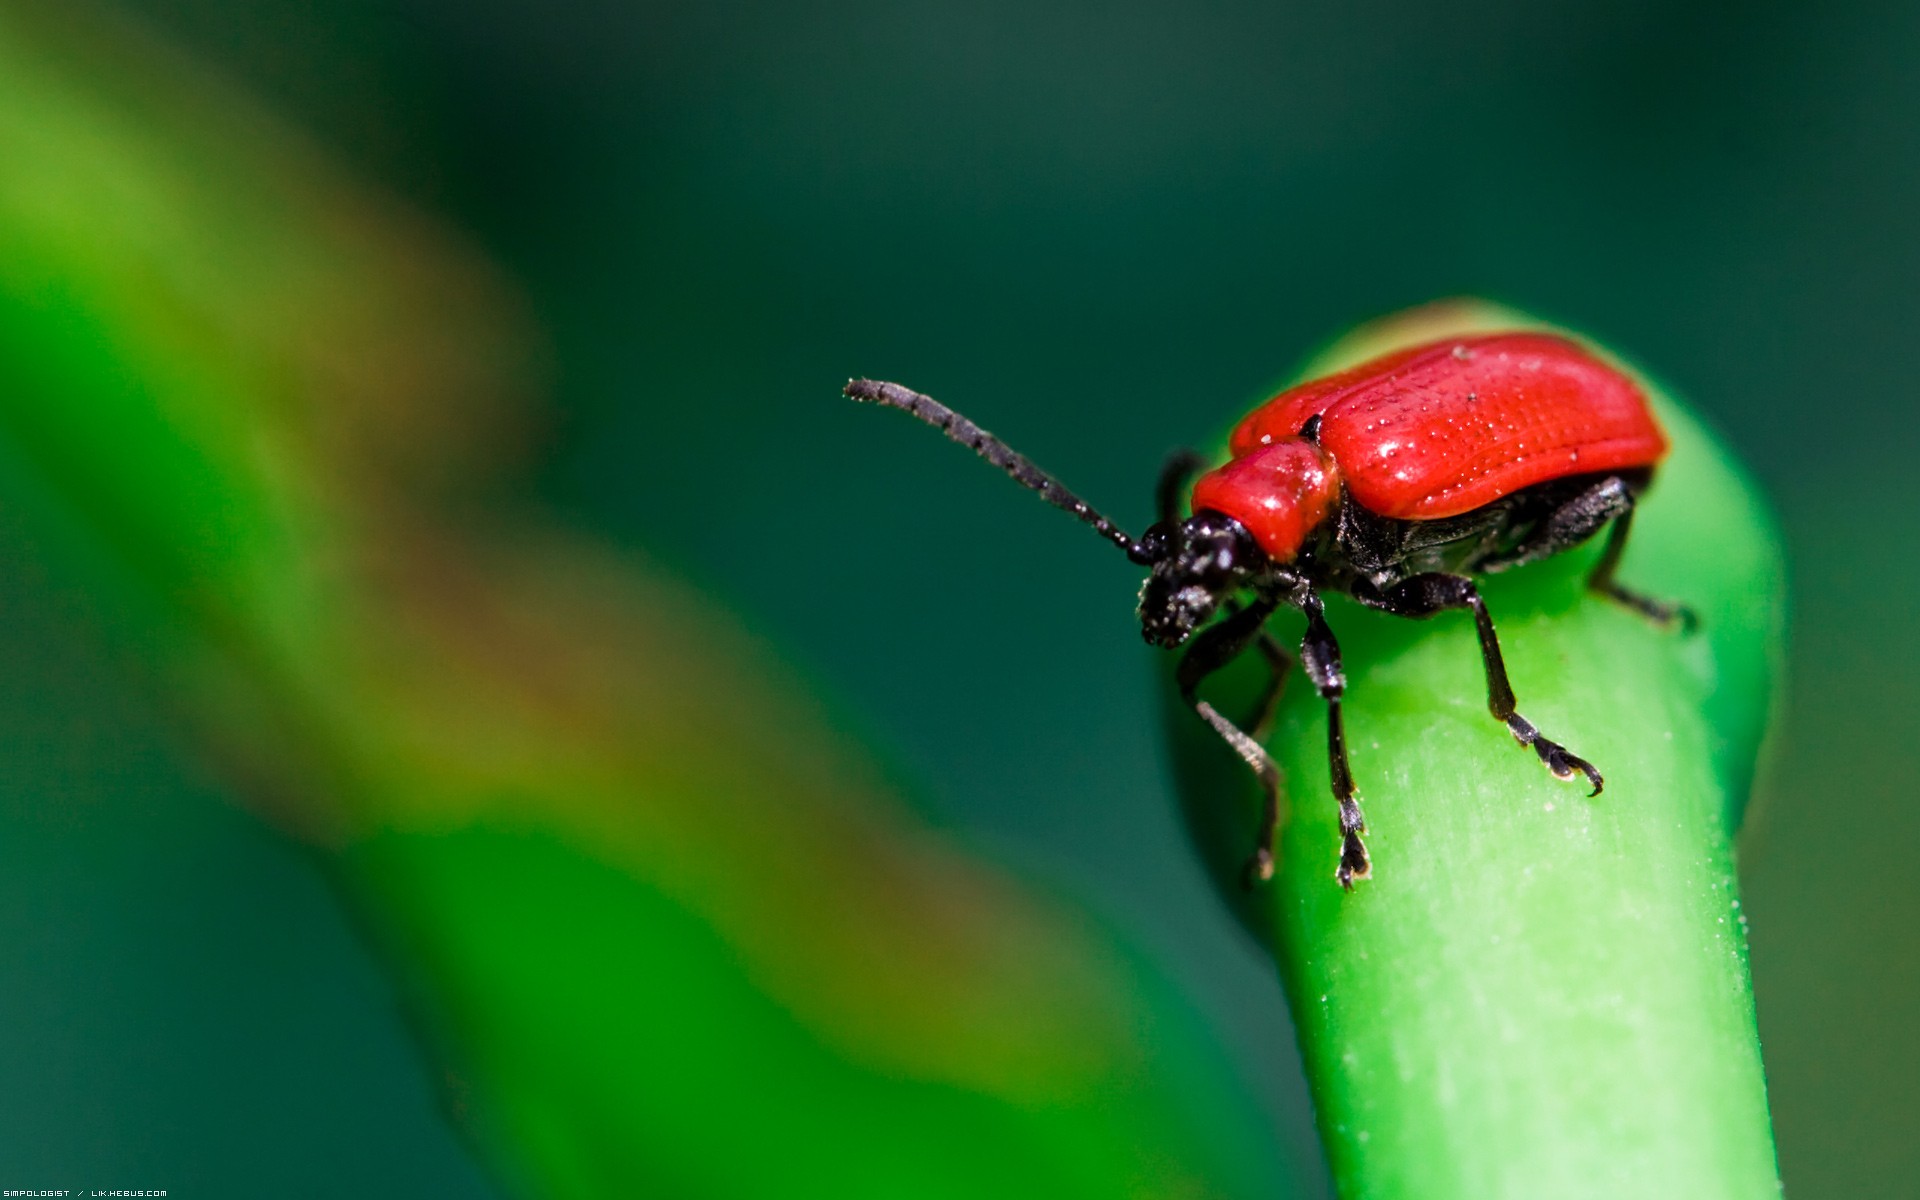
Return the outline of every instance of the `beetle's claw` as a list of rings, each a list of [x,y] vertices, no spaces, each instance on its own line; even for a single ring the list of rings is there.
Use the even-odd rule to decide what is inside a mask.
[[[1342,851],[1336,873],[1336,879],[1342,888],[1350,892],[1356,880],[1366,880],[1371,878],[1371,866],[1369,856],[1357,831],[1348,830],[1343,836]]]
[[[1599,795],[1604,785],[1603,776],[1591,763],[1567,750],[1561,745],[1539,737],[1534,743],[1534,748],[1553,775],[1560,780],[1571,781],[1577,772],[1583,775],[1591,785],[1590,797]]]
[[[1676,632],[1682,636],[1690,636],[1697,632],[1700,626],[1700,619],[1694,609],[1683,603],[1646,601],[1636,607],[1651,621],[1665,631]]]
[[[1260,846],[1246,863],[1243,873],[1243,886],[1250,891],[1259,884],[1270,880],[1275,872],[1275,860],[1272,850],[1266,846]]]

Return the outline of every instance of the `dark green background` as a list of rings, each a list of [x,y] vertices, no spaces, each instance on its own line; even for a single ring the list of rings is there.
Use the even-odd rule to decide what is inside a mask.
[[[1585,329],[1658,373],[1717,423],[1773,496],[1790,545],[1796,636],[1778,763],[1743,847],[1756,984],[1784,1177],[1799,1196],[1913,1194],[1919,1120],[1920,817],[1910,780],[1917,693],[1914,380],[1920,371],[1920,9],[1905,5],[1393,3],[1302,5],[808,4],[239,0],[148,0],[134,7],[311,127],[326,145],[479,237],[526,286],[550,335],[560,409],[532,487],[582,521],[664,555],[782,642],[876,740],[910,762],[939,813],[1126,923],[1188,980],[1239,1043],[1287,1145],[1312,1145],[1276,983],[1206,893],[1174,821],[1127,564],[922,429],[836,399],[848,374],[894,376],[959,405],[1133,526],[1165,449],[1208,439],[1315,344],[1356,319],[1446,294],[1485,293]],[[1,811],[8,921],[27,939],[0,1014],[5,1059],[57,1091],[12,1090],[4,1123],[32,1172],[95,1160],[182,1194],[488,1194],[443,1128],[390,998],[306,862],[228,811],[143,713],[127,710],[75,604],[29,573],[7,584],[9,800]],[[61,790],[94,797],[51,815],[23,799]]]

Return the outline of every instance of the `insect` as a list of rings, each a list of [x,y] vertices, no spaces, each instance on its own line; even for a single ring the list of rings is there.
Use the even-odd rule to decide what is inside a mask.
[[[907,411],[1088,524],[1149,571],[1137,605],[1143,637],[1157,647],[1185,647],[1175,678],[1184,699],[1257,774],[1266,796],[1248,881],[1271,878],[1281,796],[1281,773],[1261,743],[1292,659],[1264,627],[1282,606],[1301,609],[1308,621],[1298,660],[1327,707],[1330,776],[1342,837],[1335,878],[1346,890],[1371,873],[1364,818],[1348,762],[1341,705],[1346,685],[1338,643],[1324,616],[1323,593],[1342,593],[1373,609],[1412,619],[1469,609],[1476,624],[1491,714],[1558,779],[1584,778],[1598,796],[1604,779],[1595,765],[1547,737],[1517,710],[1492,620],[1472,575],[1502,572],[1565,551],[1612,527],[1586,586],[1664,625],[1691,623],[1687,610],[1629,590],[1615,581],[1635,505],[1669,446],[1636,382],[1566,338],[1535,332],[1508,332],[1435,340],[1281,392],[1246,415],[1230,435],[1230,459],[1192,482],[1188,516],[1180,516],[1180,492],[1205,463],[1191,450],[1173,454],[1158,480],[1158,521],[1136,540],[1005,444],[946,406],[897,384],[854,379],[845,395]],[[1254,721],[1244,730],[1197,694],[1202,680],[1252,648],[1270,664],[1270,680]]]

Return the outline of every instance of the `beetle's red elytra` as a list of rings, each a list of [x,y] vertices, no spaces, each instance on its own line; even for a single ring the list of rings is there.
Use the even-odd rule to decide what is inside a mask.
[[[1136,541],[1012,449],[948,407],[896,384],[854,379],[846,395],[901,409],[938,428],[1100,532],[1149,571],[1137,611],[1146,640],[1169,649],[1190,642],[1175,672],[1182,696],[1258,775],[1267,798],[1248,871],[1249,881],[1271,877],[1279,807],[1280,774],[1260,741],[1293,660],[1263,627],[1281,606],[1299,608],[1309,620],[1297,659],[1327,707],[1330,779],[1343,836],[1335,876],[1344,888],[1371,875],[1359,797],[1348,766],[1342,712],[1346,678],[1320,595],[1333,590],[1389,614],[1422,619],[1453,608],[1473,613],[1492,713],[1560,779],[1584,776],[1597,796],[1604,782],[1596,767],[1545,736],[1517,711],[1493,624],[1472,576],[1508,570],[1570,549],[1610,526],[1609,539],[1587,582],[1590,589],[1665,625],[1691,625],[1686,609],[1629,591],[1614,580],[1637,500],[1669,445],[1636,381],[1570,339],[1538,332],[1503,332],[1430,341],[1283,391],[1250,412],[1232,432],[1229,459],[1193,482],[1188,517],[1178,513],[1182,485],[1203,463],[1191,451],[1176,452],[1161,475],[1158,522]],[[1271,686],[1245,729],[1198,695],[1199,683],[1244,651],[1257,648],[1271,667]]]
[[[1350,495],[1376,514],[1397,519],[1426,520],[1459,515],[1526,487],[1572,474],[1651,467],[1665,455],[1667,444],[1637,383],[1566,338],[1540,333],[1504,333],[1430,343],[1283,392],[1256,408],[1233,430],[1229,448],[1235,460],[1297,433],[1311,417],[1320,416],[1319,443],[1340,464]]]

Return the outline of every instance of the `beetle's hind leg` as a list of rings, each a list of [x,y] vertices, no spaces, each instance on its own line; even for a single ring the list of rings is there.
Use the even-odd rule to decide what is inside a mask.
[[[1541,734],[1536,726],[1519,714],[1491,617],[1473,581],[1464,576],[1430,572],[1410,577],[1383,592],[1355,595],[1364,603],[1395,615],[1422,619],[1450,609],[1468,608],[1474,615],[1485,671],[1489,712],[1504,723],[1519,743],[1532,749],[1555,777],[1570,781],[1577,772],[1591,784],[1591,795],[1599,795],[1605,781],[1594,765]]]
[[[1659,600],[1616,583],[1615,575],[1629,536],[1633,513],[1630,499],[1627,510],[1614,518],[1601,558],[1587,578],[1587,589],[1603,595],[1664,627],[1678,627],[1682,632],[1690,633],[1698,627],[1698,618],[1692,609],[1681,603]]]
[[[1505,553],[1477,564],[1477,569],[1492,574],[1552,556],[1582,544],[1611,522],[1608,538],[1600,558],[1586,580],[1588,589],[1636,612],[1659,625],[1691,631],[1698,623],[1691,610],[1680,604],[1659,600],[1621,585],[1614,579],[1630,533],[1635,499],[1629,485],[1620,477],[1611,475],[1552,510],[1532,535]]]

